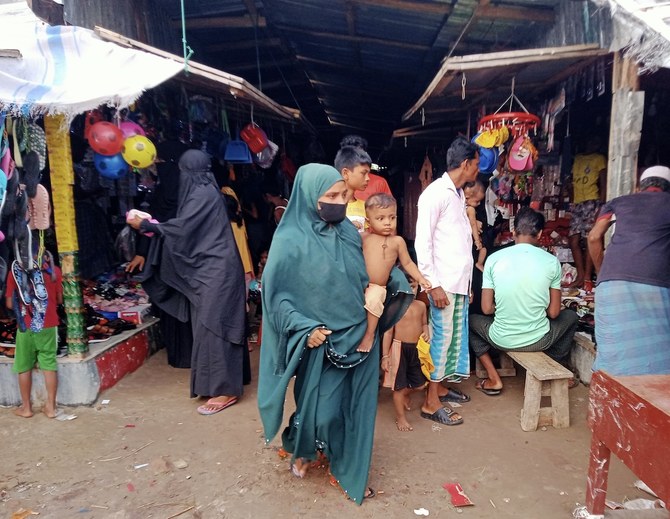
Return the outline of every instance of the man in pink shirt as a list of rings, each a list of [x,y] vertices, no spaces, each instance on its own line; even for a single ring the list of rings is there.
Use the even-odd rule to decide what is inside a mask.
[[[447,171],[424,190],[419,199],[415,246],[419,269],[433,286],[429,291],[431,332],[430,354],[435,368],[430,377],[428,391],[420,412],[422,417],[447,425],[458,425],[464,420],[450,408],[445,408],[442,404],[450,401],[467,402],[470,398],[458,390],[449,389],[441,384],[443,380],[458,382],[469,375],[468,324],[468,308],[473,264],[471,227],[466,212],[465,198],[462,188],[464,184],[475,180],[479,170],[479,156],[477,146],[459,136],[450,146],[447,153]]]

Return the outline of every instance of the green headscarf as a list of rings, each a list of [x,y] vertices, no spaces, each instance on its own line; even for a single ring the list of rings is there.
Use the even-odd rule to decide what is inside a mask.
[[[369,353],[355,352],[367,328],[364,292],[368,282],[359,234],[349,219],[334,225],[322,221],[317,212],[317,199],[342,178],[332,166],[309,164],[299,168],[290,201],[274,236],[263,275],[263,324],[258,393],[259,409],[268,443],[276,435],[282,423],[286,390],[291,377],[296,376],[294,391],[296,410],[283,436],[284,446],[293,456],[314,459],[318,448],[329,458],[332,472],[352,499],[360,504],[365,491],[370,463],[377,401],[379,366],[378,337]],[[390,326],[401,317],[411,300],[412,294],[403,275],[400,290],[395,282],[389,282],[389,297],[402,295],[400,304],[390,304],[393,317],[384,319]],[[306,348],[308,333],[321,325],[333,331],[326,342],[318,348]]]

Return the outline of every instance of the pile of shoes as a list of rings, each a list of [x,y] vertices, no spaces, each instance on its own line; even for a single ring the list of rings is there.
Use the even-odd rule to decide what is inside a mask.
[[[136,324],[120,319],[107,320],[102,316],[94,325],[87,326],[89,343],[103,342],[111,337],[119,334],[124,331],[131,330],[136,328]]]
[[[0,356],[5,356],[11,358],[15,358],[16,321],[13,319],[4,319],[0,321]]]
[[[15,346],[10,346],[4,345],[6,346],[0,346],[0,356],[5,356],[9,358],[14,358],[15,356]]]
[[[84,302],[98,312],[102,312],[117,313],[138,305],[148,304],[148,296],[137,282],[130,280],[124,270],[120,270],[99,277],[94,280],[87,280],[83,282],[82,289]]]

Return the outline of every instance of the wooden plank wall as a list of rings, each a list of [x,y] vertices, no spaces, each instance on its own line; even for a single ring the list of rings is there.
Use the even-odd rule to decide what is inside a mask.
[[[181,55],[182,51],[181,34],[178,29],[174,28],[157,1],[151,0],[64,0],[64,18],[66,23],[92,29],[97,25],[167,51]]]

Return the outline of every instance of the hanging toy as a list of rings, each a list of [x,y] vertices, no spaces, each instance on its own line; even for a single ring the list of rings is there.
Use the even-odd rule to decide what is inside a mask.
[[[88,138],[89,144],[96,153],[106,156],[112,156],[117,154],[122,150],[124,139],[121,129],[109,122],[101,121],[92,125],[89,131]]]
[[[127,120],[120,123],[120,129],[123,135],[124,139],[137,135],[145,136],[146,134],[145,130],[138,124],[129,120]]]
[[[100,175],[106,178],[114,180],[121,178],[128,172],[128,166],[121,153],[111,156],[107,156],[96,153],[94,156],[94,164]]]
[[[156,158],[156,149],[154,144],[146,137],[142,135],[136,135],[126,139],[123,143],[122,152],[123,159],[129,164],[136,168],[146,168],[152,165]]]

